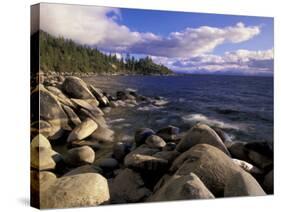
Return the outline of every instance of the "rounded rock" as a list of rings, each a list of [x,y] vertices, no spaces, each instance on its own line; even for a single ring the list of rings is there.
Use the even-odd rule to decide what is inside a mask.
[[[98,124],[97,126],[96,122],[89,118],[87,118],[80,124],[75,127],[69,135],[67,140],[68,142],[76,140],[82,140],[87,137],[91,135],[98,127]]]
[[[191,128],[180,141],[175,149],[180,152],[183,152],[198,144],[208,144],[216,147],[221,150],[226,154],[230,156],[230,154],[220,137],[219,137],[215,131],[208,126],[204,124],[197,124]]]
[[[75,166],[75,167],[93,163],[95,158],[95,153],[93,149],[88,146],[81,146],[83,147],[79,147],[68,150],[68,151],[64,159],[67,164],[71,166]]]
[[[165,147],[166,143],[162,138],[156,135],[152,135],[148,137],[145,141],[145,142],[149,147],[154,148],[161,148]]]
[[[101,175],[96,173],[84,173],[86,174],[81,174],[63,177],[56,180],[46,191],[42,193],[40,200],[40,208],[61,208],[93,206],[105,204],[109,201],[110,197],[107,180]]]

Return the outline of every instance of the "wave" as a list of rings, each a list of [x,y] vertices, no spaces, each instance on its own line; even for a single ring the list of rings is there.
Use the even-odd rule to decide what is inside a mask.
[[[213,127],[217,127],[223,129],[244,130],[243,129],[246,127],[240,124],[233,124],[224,122],[224,121],[213,118],[209,118],[206,116],[202,114],[191,114],[182,117],[183,122],[186,123],[192,124],[201,123],[206,124]]]
[[[151,104],[146,106],[140,107],[136,110],[141,111],[151,111],[158,110],[163,108],[165,107],[160,106],[156,106]]]
[[[119,123],[125,121],[125,119],[123,118],[117,118],[119,119],[108,120],[108,124]]]

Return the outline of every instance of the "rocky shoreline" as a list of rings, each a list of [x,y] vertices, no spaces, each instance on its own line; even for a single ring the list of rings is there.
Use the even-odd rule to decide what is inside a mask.
[[[31,89],[31,99],[39,101],[40,111],[40,120],[32,120],[31,127],[31,205],[42,208],[57,208],[91,206],[111,204],[196,199],[208,199],[224,197],[247,196],[259,196],[273,193],[273,148],[266,143],[262,142],[247,143],[231,141],[221,129],[210,127],[204,124],[197,123],[186,132],[180,132],[178,127],[170,125],[161,129],[142,128],[133,133],[135,138],[130,141],[118,141],[114,136],[114,132],[107,123],[105,117],[109,111],[119,107],[133,107],[139,104],[152,104],[156,107],[160,107],[166,102],[162,99],[143,96],[130,89],[123,91],[116,91],[116,95],[112,96],[85,82],[77,76],[70,76],[64,73],[60,74],[53,72],[46,73],[40,72],[35,81],[37,85]],[[55,151],[58,144],[67,148],[66,152]]]

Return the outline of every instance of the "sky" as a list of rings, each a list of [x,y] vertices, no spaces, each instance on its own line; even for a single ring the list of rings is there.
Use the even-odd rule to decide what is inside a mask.
[[[274,61],[273,48],[273,18],[265,17],[242,16],[196,13],[163,11],[86,6],[61,4],[51,4],[43,3],[40,8],[40,29],[41,29],[55,36],[61,36],[71,39],[80,44],[92,46],[97,48],[106,53],[116,54],[120,58],[128,53],[138,58],[146,56],[150,56],[156,63],[165,65],[173,71],[181,73],[204,74],[259,75],[273,76],[273,65]]]

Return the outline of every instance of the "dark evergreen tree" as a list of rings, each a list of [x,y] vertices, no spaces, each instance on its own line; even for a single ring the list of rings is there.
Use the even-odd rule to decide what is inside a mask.
[[[71,40],[60,37],[56,38],[45,32],[40,31],[39,37],[40,49],[40,68],[44,71],[69,72],[91,72],[101,74],[108,73],[112,74],[113,73],[122,74],[124,73],[149,75],[150,74],[172,74],[172,71],[165,66],[154,63],[150,57],[136,59],[128,53],[127,54],[124,62],[124,58],[118,59],[116,54],[111,54],[107,55],[101,52],[96,48],[92,48],[88,46],[82,45],[77,44]]]

